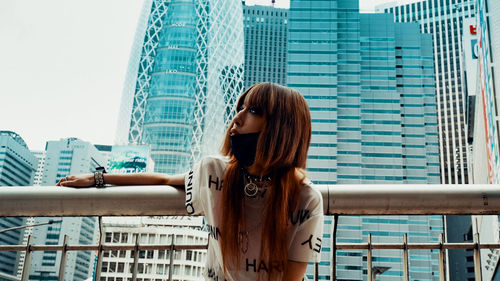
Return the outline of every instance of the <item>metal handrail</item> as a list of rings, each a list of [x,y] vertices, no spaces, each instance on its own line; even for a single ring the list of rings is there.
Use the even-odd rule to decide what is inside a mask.
[[[402,243],[372,243],[371,233],[368,236],[368,243],[338,243],[335,250],[367,250],[368,281],[374,281],[376,276],[372,272],[373,251],[382,249],[391,250],[402,250],[404,259],[403,263],[404,271],[404,280],[409,280],[409,269],[408,254],[409,250],[418,249],[435,249],[439,251],[439,256],[438,261],[440,281],[445,281],[444,265],[445,251],[452,249],[469,249],[474,251],[474,270],[476,280],[481,280],[480,249],[500,249],[500,243],[479,243],[479,236],[476,232],[473,243],[443,243],[443,237],[441,233],[438,243],[408,243],[406,234],[403,235]],[[208,248],[207,244],[194,245],[156,244],[138,245],[140,243],[119,245],[113,244],[83,245],[68,245],[68,236],[65,236],[63,245],[32,245],[32,237],[29,237],[27,245],[0,245],[0,251],[26,251],[26,256],[21,280],[28,280],[32,252],[37,251],[62,251],[60,267],[59,280],[64,280],[64,265],[68,251],[97,251],[99,254],[99,260],[101,263],[103,251],[120,250],[130,250],[134,251],[134,265],[132,268],[132,280],[136,280],[137,274],[138,252],[144,250],[171,250],[170,261],[169,280],[172,280],[173,252],[180,250],[203,250]],[[317,262],[315,268],[314,280],[318,281],[317,266]],[[96,281],[101,272],[100,264],[96,273]],[[332,267],[335,267],[336,260],[332,260]],[[332,271],[333,280],[335,280],[335,270]],[[11,280],[17,280],[13,275]]]
[[[473,215],[500,214],[500,185],[424,185],[396,184],[394,185],[316,185],[315,188],[322,194],[325,214],[330,215],[429,215],[435,214],[444,215]],[[185,190],[167,186],[130,186],[110,187],[102,189],[92,188],[46,187],[21,186],[17,187],[0,187],[0,216],[137,216],[160,215],[187,215],[185,208]]]
[[[479,215],[500,214],[500,185],[319,185],[314,187],[322,194],[324,213],[328,215],[443,215],[474,214]],[[80,189],[64,187],[0,187],[0,216],[129,216],[166,215],[186,215],[185,206],[185,190],[167,186],[124,186],[101,189],[91,188]],[[367,238],[368,243],[336,243],[336,250],[368,250],[367,264],[372,265],[372,251],[379,249],[397,249],[403,251],[404,275],[405,280],[409,280],[408,251],[412,249],[437,249],[439,253],[439,271],[440,280],[445,281],[444,267],[445,251],[449,249],[470,249],[474,251],[474,269],[476,280],[481,280],[480,249],[500,249],[500,243],[481,244],[477,232],[472,243],[444,243],[441,235],[438,243],[409,243],[405,234],[402,238],[403,243],[372,243],[371,234]],[[22,279],[27,281],[32,251],[61,251],[62,255],[60,267],[59,278],[63,278],[64,272],[63,267],[67,251],[97,251],[101,262],[103,250],[131,250],[135,251],[132,281],[137,277],[138,251],[143,250],[165,250],[206,249],[208,245],[139,245],[137,241],[135,245],[109,245],[105,244],[91,245],[69,245],[65,237],[63,245],[33,245],[30,236],[27,245],[0,245],[0,251],[22,251],[26,253]],[[373,281],[375,275],[369,265],[367,277],[369,281]],[[335,260],[332,260],[332,268],[335,268]],[[100,276],[100,265],[96,274]],[[335,279],[335,269],[331,274]],[[173,253],[170,261],[173,266]]]

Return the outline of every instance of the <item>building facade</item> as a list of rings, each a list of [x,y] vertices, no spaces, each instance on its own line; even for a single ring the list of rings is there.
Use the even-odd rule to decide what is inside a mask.
[[[17,133],[10,131],[0,131],[0,186],[25,186],[32,185],[37,165],[37,160],[33,154],[29,150],[25,142]],[[12,276],[17,276],[17,270],[20,259],[20,252],[0,252],[0,273]],[[21,245],[24,232],[23,228],[0,233],[0,244],[5,245]],[[26,223],[26,219],[22,217],[5,217],[0,219],[0,230],[21,226]]]
[[[391,15],[377,14],[360,14],[358,1],[308,1],[292,0],[290,4],[289,23],[289,43],[287,62],[287,85],[297,89],[304,95],[310,106],[313,128],[311,144],[308,157],[308,170],[314,182],[320,184],[417,183],[423,184],[440,182],[438,139],[432,37],[419,31],[418,25],[413,23],[395,24]],[[339,218],[337,233],[333,234],[334,222],[331,217],[325,218],[325,230],[323,238],[322,262],[319,266],[319,277],[325,279],[329,277],[331,268],[332,240],[342,243],[353,243],[366,242],[370,233],[374,242],[401,242],[403,234],[407,233],[410,242],[435,242],[443,229],[442,216],[400,216],[378,217],[350,216]],[[366,280],[366,254],[362,251],[337,251],[337,280]],[[410,278],[421,280],[438,280],[436,253],[429,251],[414,251],[410,256]],[[381,250],[375,253],[374,266],[391,267],[376,280],[400,280],[403,270],[401,253]],[[312,271],[308,268],[308,275],[312,278]]]
[[[466,100],[463,77],[462,45],[461,38],[464,27],[463,23],[465,19],[475,16],[475,1],[460,0],[454,1],[438,1],[427,0],[401,5],[396,3],[378,6],[377,11],[393,14],[395,22],[417,22],[422,33],[432,33],[433,43],[434,71],[435,71],[438,119],[438,123],[441,183],[446,184],[456,183],[461,184],[469,183],[468,154],[466,115]]]
[[[207,232],[202,230],[203,217],[147,217],[127,219],[113,217],[107,218],[103,224],[103,242],[107,244],[135,244],[137,240],[140,245],[156,244],[167,245],[172,243],[179,245],[205,245],[208,241]],[[169,280],[171,274],[172,280],[187,281],[205,280],[203,275],[206,259],[206,250],[180,250],[172,252],[167,250],[140,251],[138,263],[137,280]],[[134,262],[134,251],[104,251],[103,255],[100,281],[111,281],[128,280],[130,276],[130,269]],[[173,257],[173,267],[170,269],[170,261]]]
[[[500,37],[496,31],[500,26],[500,2],[488,0],[479,0],[475,2],[477,9],[476,18],[467,24],[474,27],[475,41],[477,42],[474,55],[476,60],[466,60],[465,67],[469,74],[471,68],[475,68],[476,72],[466,76],[471,95],[475,97],[474,103],[470,106],[472,114],[469,123],[473,124],[471,173],[473,184],[498,184],[500,175],[499,154],[499,138],[498,110],[497,105],[499,101],[497,86],[500,81],[497,64],[500,57]],[[499,243],[499,216],[473,216],[472,223],[474,230],[479,232],[481,241],[489,243]],[[481,252],[482,272],[482,280],[500,280],[500,274],[498,274],[498,262],[500,255],[500,251],[495,250]],[[467,57],[471,53],[465,52],[463,57]],[[464,46],[469,41],[464,41]]]
[[[203,155],[217,153],[223,136],[232,115],[235,100],[243,91],[243,65],[244,61],[242,7],[240,1],[206,0],[152,0],[146,1],[136,37],[136,42],[131,55],[120,115],[120,124],[118,134],[118,144],[147,144],[151,146],[151,154],[155,164],[155,171],[173,174],[184,172]]]
[[[275,8],[271,6],[262,6],[258,5],[252,6],[248,6],[244,4],[243,9],[244,39],[245,56],[244,73],[244,81],[245,89],[257,83],[264,82],[270,82],[282,85],[286,85],[286,64],[288,37],[288,9]]]
[[[88,173],[93,173],[96,167],[107,165],[106,158],[90,143],[74,138],[70,138],[57,141],[48,141],[46,145],[45,160],[41,185],[46,186],[54,186],[62,178],[69,175]],[[66,236],[69,244],[97,244],[97,217],[72,217],[54,218],[38,217],[34,219],[34,223],[44,223],[53,220],[62,220],[62,223],[33,227],[33,243],[39,245],[62,245]],[[58,280],[59,266],[61,259],[61,251],[33,252],[29,280]],[[65,272],[65,280],[85,280],[92,276],[94,265],[95,253],[90,251],[67,252]]]

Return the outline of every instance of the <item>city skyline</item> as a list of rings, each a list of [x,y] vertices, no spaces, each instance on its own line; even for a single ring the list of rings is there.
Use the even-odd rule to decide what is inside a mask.
[[[0,81],[3,86],[0,107],[0,129],[13,131],[19,134],[26,142],[30,150],[44,150],[46,141],[74,137],[96,144],[114,144],[121,96],[134,35],[143,0],[111,1],[88,1],[84,4],[54,0],[47,3],[40,3],[33,1],[0,3],[0,36],[3,42],[11,42],[0,46]],[[375,5],[392,1],[386,0],[371,1],[361,0],[360,7],[363,12],[374,11]],[[277,0],[275,7],[287,7],[288,1]],[[246,1],[247,5],[272,3],[270,1],[255,1]]]

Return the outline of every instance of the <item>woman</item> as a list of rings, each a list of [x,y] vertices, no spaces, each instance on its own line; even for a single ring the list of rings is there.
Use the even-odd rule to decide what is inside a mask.
[[[243,93],[237,103],[237,112],[226,133],[222,149],[223,157],[205,157],[186,175],[168,176],[156,174],[104,175],[104,180],[107,184],[122,185],[142,184],[147,185],[155,184],[185,186],[186,192],[186,209],[189,214],[203,214],[211,230],[205,276],[209,280],[302,280],[308,262],[318,262],[321,245],[323,216],[322,201],[320,193],[313,189],[304,172],[311,135],[311,119],[306,100],[295,90],[269,83],[261,83],[253,86]],[[93,175],[69,176],[61,180],[57,185],[70,186],[90,186],[95,184]]]

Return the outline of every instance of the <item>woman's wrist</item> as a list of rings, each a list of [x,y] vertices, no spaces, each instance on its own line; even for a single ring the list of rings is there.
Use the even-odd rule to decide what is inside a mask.
[[[101,171],[95,171],[94,174],[94,186],[98,188],[104,188],[105,184],[106,184],[104,178],[104,173]]]

